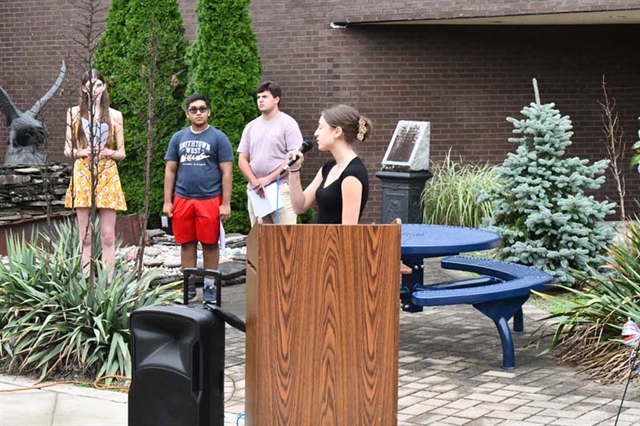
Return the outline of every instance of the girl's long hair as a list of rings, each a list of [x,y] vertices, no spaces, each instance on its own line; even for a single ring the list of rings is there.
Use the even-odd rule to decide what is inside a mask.
[[[109,111],[110,105],[108,92],[106,86],[100,98],[100,105],[101,117],[91,116],[93,84],[86,88],[87,83],[95,79],[100,81],[106,85],[106,83],[101,73],[95,69],[91,69],[91,71],[87,72],[83,75],[80,91],[79,108],[77,121],[74,125],[74,135],[78,148],[85,148],[89,145],[81,124],[81,118],[84,118],[91,123],[99,122],[108,124],[109,132],[106,145],[108,149],[113,149],[113,132],[110,113]]]

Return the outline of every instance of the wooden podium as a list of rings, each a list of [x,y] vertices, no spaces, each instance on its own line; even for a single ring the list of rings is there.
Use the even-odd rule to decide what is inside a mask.
[[[246,424],[251,426],[374,425],[397,425],[400,255],[401,225],[255,225],[247,239],[247,286],[246,377],[245,400]]]

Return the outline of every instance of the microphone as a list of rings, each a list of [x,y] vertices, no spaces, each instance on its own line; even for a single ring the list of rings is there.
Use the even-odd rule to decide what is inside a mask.
[[[299,152],[303,154],[307,152],[313,148],[313,142],[310,140],[304,140],[299,150]],[[285,173],[299,158],[300,157],[296,156],[288,162],[288,164],[284,166],[280,174],[281,175]]]

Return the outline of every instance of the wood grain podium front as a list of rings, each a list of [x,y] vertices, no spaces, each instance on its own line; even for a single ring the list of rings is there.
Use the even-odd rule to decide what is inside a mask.
[[[397,425],[400,251],[401,225],[256,225],[252,230],[247,239],[247,286],[246,377],[245,400],[246,424],[251,426],[372,425]]]

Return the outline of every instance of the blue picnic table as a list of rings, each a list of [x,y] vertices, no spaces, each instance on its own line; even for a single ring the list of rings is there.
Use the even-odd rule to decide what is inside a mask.
[[[514,331],[519,332],[523,331],[523,317],[522,306],[529,297],[531,290],[543,291],[554,277],[535,268],[515,263],[473,257],[457,256],[458,254],[486,250],[496,247],[500,244],[500,236],[490,231],[454,226],[411,224],[403,224],[402,229],[401,252],[402,262],[411,268],[411,274],[403,275],[400,294],[402,309],[408,312],[421,312],[424,306],[437,306],[459,304],[470,304],[494,322],[502,342],[503,361],[502,368],[507,369],[515,369],[515,348],[508,322],[512,317]],[[448,256],[441,261],[441,267],[479,274],[479,278],[424,285],[424,258]]]
[[[410,312],[419,312],[423,310],[422,306],[415,305],[411,300],[411,296],[417,287],[424,285],[424,258],[449,256],[464,253],[487,250],[497,247],[500,243],[501,238],[498,234],[484,230],[466,227],[443,225],[417,224],[402,224],[401,249],[402,262],[413,270],[411,275],[403,275],[402,279],[401,298],[403,310]]]

